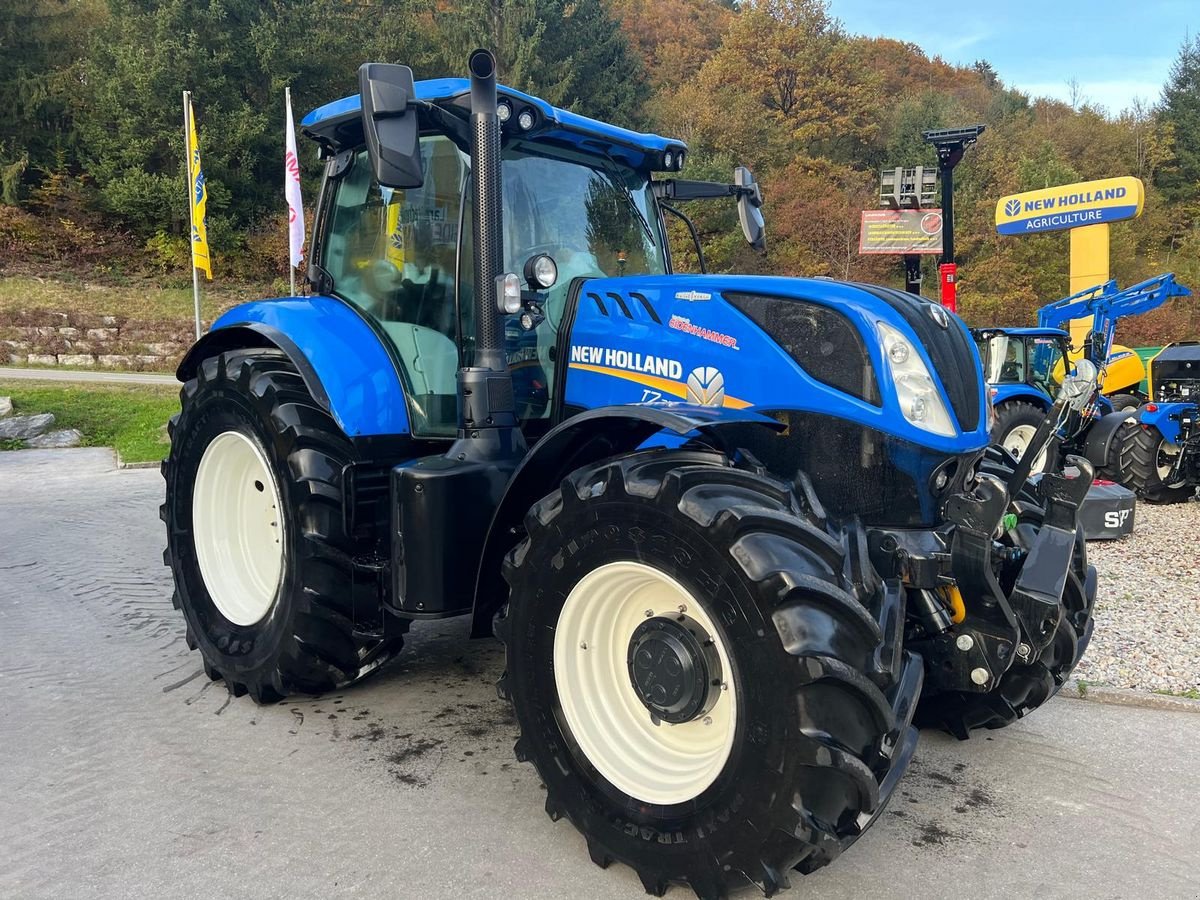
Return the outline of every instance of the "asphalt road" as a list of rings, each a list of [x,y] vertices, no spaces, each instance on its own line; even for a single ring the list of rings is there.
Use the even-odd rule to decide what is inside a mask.
[[[78,369],[36,368],[0,367],[0,380],[10,379],[86,383],[177,385],[177,381],[173,375],[157,373],[139,373]]]
[[[156,512],[163,484],[156,471],[115,471],[108,450],[0,452],[0,897],[295,898],[638,898],[643,892],[633,872],[620,866],[596,869],[571,825],[546,818],[537,775],[511,757],[515,726],[492,690],[502,657],[491,641],[465,642],[465,622],[419,626],[403,656],[362,687],[262,708],[205,679],[197,654],[187,652],[160,555],[164,537]],[[875,827],[834,865],[795,884],[785,896],[833,898],[1197,898],[1200,894],[1200,781],[1197,774],[1200,715],[1058,700],[1014,727],[963,743],[928,732],[892,805]],[[675,887],[667,896],[687,899],[691,894]]]

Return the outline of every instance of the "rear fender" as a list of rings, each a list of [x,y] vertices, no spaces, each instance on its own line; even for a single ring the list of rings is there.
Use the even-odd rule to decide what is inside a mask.
[[[356,309],[332,296],[286,298],[248,303],[229,310],[214,323],[213,328],[190,349],[176,372],[180,381],[188,381],[205,358],[234,349],[253,347],[273,347],[283,351],[296,366],[312,396],[350,437],[409,434],[410,430],[405,393],[395,365],[381,338]]]
[[[486,538],[477,576],[471,637],[491,636],[492,618],[508,595],[501,571],[504,556],[516,543],[525,514],[538,500],[555,490],[570,472],[599,460],[637,450],[660,431],[675,439],[697,433],[711,439],[715,445],[731,453],[734,448],[722,447],[719,431],[724,425],[753,423],[778,431],[786,426],[761,414],[746,410],[680,405],[668,407],[636,406],[603,406],[572,417],[554,428],[532,449],[515,472],[494,515]]]
[[[1155,429],[1162,435],[1163,439],[1171,443],[1178,443],[1180,438],[1180,414],[1190,408],[1194,408],[1194,404],[1178,403],[1156,403],[1141,407],[1133,414],[1141,426]],[[1150,406],[1155,407],[1152,411]]]
[[[1093,423],[1088,430],[1083,448],[1084,456],[1097,468],[1107,465],[1115,437],[1120,428],[1127,423],[1137,424],[1136,412],[1112,412],[1102,416]]]

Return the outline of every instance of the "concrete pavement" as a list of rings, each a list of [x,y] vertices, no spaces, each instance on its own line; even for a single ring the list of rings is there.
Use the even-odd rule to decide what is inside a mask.
[[[164,484],[156,471],[116,471],[107,449],[0,453],[0,897],[292,898],[637,898],[645,895],[633,871],[618,865],[603,871],[589,863],[583,841],[569,824],[549,822],[537,774],[511,757],[516,726],[493,690],[503,657],[492,641],[466,642],[466,622],[418,624],[402,656],[363,686],[260,708],[204,678],[198,654],[187,651],[162,560],[163,530],[156,513]],[[1195,898],[1200,895],[1199,715],[1059,700],[1012,727],[961,743],[940,734],[924,734],[914,764],[880,822],[832,867],[795,880],[786,897],[857,898]],[[667,896],[685,900],[692,894],[674,887]]]
[[[7,379],[74,382],[81,383],[147,384],[156,385],[179,385],[173,375],[157,373],[137,373],[76,369],[0,367],[0,382]]]

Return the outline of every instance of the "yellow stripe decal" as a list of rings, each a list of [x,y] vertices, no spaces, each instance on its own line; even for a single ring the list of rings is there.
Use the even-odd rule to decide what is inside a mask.
[[[570,363],[568,368],[592,372],[622,379],[687,400],[687,391],[685,384],[656,376],[585,363]],[[723,405],[725,408],[738,409],[748,408],[754,404],[725,394]]]

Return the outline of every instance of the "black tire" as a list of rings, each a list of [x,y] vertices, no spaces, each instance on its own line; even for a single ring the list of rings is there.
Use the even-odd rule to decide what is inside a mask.
[[[554,821],[565,815],[586,838],[592,860],[603,867],[616,860],[635,868],[649,894],[661,895],[670,883],[686,883],[702,898],[718,898],[752,882],[769,895],[785,885],[789,868],[810,872],[830,862],[877,817],[910,759],[916,736],[909,723],[923,677],[920,659],[901,650],[905,597],[898,583],[883,584],[869,564],[862,528],[830,529],[805,478],[793,486],[731,467],[725,456],[705,451],[659,450],[609,460],[574,472],[526,516],[527,536],[508,557],[504,573],[512,592],[496,628],[506,647],[507,670],[498,690],[513,703],[522,734],[515,747],[519,761],[533,761],[548,791],[546,810]],[[583,754],[564,718],[553,668],[554,635],[567,595],[583,576],[610,562],[632,560],[651,566],[682,583],[713,618],[731,657],[740,713],[733,749],[715,781],[690,801],[664,806],[641,802],[607,781]]]
[[[1073,558],[1062,600],[1063,611],[1054,637],[1038,658],[1026,664],[1016,661],[989,692],[926,692],[921,698],[915,720],[920,727],[941,728],[964,740],[974,728],[1002,729],[1046,703],[1060,690],[1086,650],[1094,629],[1093,613],[1097,584],[1096,570],[1087,563],[1087,550],[1082,528],[1078,526]],[[1014,533],[1005,534],[1001,541],[1007,546],[1029,550],[1042,524],[1044,511],[1035,494],[1026,486],[1015,500],[1019,524]],[[1015,468],[1014,460],[992,446],[981,464],[981,470],[1006,482]],[[1002,590],[1010,592],[1019,572],[1019,567],[1003,569],[999,578]]]
[[[1046,417],[1045,411],[1029,403],[1017,400],[1011,400],[1000,405],[996,410],[996,422],[993,428],[991,439],[993,444],[1004,446],[1006,440],[1013,431],[1021,427],[1031,427],[1035,432]]]
[[[374,579],[379,575],[354,564],[354,544],[345,533],[340,478],[344,466],[355,459],[354,448],[328,414],[316,404],[293,365],[283,353],[266,349],[231,351],[205,360],[181,391],[181,412],[170,421],[171,451],[161,470],[166,480],[166,500],[159,511],[168,529],[164,562],[171,568],[175,584],[173,603],[185,615],[187,646],[201,651],[205,671],[211,679],[223,678],[235,697],[247,693],[258,703],[274,702],[295,691],[317,693],[344,687],[374,670],[400,648],[400,637],[383,637]],[[253,625],[237,625],[219,612],[201,575],[193,535],[192,486],[203,453],[216,436],[234,430],[254,441],[272,469],[280,495],[284,528],[282,575],[269,611]],[[375,609],[355,608],[355,598],[369,598]]]
[[[1187,502],[1196,492],[1196,485],[1187,483],[1186,479],[1174,484],[1164,484],[1158,468],[1162,449],[1166,442],[1157,428],[1137,427],[1132,439],[1132,455],[1129,471],[1130,478],[1128,486],[1134,489],[1142,499],[1151,504],[1169,504]]]
[[[1125,411],[1136,411],[1143,403],[1142,399],[1135,395],[1130,393],[1118,393],[1110,396],[1106,395],[1114,410],[1118,412]]]
[[[1142,429],[1133,421],[1122,423],[1113,435],[1106,462],[1097,472],[1097,476],[1107,479],[1132,489],[1137,478],[1134,468],[1137,435]]]

